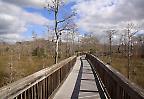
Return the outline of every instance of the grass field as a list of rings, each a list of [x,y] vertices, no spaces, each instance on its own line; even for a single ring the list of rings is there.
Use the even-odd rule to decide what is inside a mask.
[[[54,43],[49,41],[42,40],[30,42],[22,42],[21,44],[17,44],[17,43],[13,45],[5,44],[1,44],[0,47],[0,87],[4,86],[10,83],[20,79],[38,71],[42,69],[50,66],[54,64]],[[60,51],[64,53],[60,53],[60,57],[59,57],[58,61],[60,61],[66,58],[65,55],[66,52],[64,46],[62,50],[63,51]],[[40,48],[37,50],[34,50],[38,48]],[[35,53],[33,52],[37,52],[37,54]],[[41,47],[39,47],[40,45]]]
[[[11,83],[11,81],[13,82],[19,79],[29,75],[46,67],[48,67],[52,65],[53,63],[54,65],[54,59],[52,57],[42,58],[37,57],[33,56],[29,57],[24,56],[20,58],[22,59],[18,60],[16,56],[13,56],[12,67],[11,69],[9,64],[10,62],[9,57],[5,55],[6,56],[0,56],[0,87],[1,87],[10,83]]]

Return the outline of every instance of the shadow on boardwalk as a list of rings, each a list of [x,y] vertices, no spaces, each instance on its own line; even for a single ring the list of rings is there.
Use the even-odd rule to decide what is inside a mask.
[[[81,62],[81,66],[79,72],[75,86],[72,94],[71,99],[100,99],[100,98],[99,92],[96,85],[94,76],[90,65],[87,60],[86,60],[84,56],[80,58]]]

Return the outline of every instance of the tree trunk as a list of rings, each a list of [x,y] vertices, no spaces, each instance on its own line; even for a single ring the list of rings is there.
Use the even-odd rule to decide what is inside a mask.
[[[109,48],[110,52],[109,55],[110,53],[109,60],[109,64],[113,63],[112,62],[112,42],[111,38],[112,40],[112,35],[110,35],[110,47],[109,45],[110,49]]]
[[[131,58],[131,54],[130,41],[131,40],[130,35],[130,30],[128,28],[128,53],[127,57],[128,61],[127,72],[127,76],[129,80],[130,78],[130,64]]]
[[[55,64],[58,63],[59,51],[59,38],[57,38],[56,43],[55,56]]]
[[[55,55],[55,65],[58,61],[59,47],[59,34],[57,29],[58,27],[58,15],[59,5],[59,1],[55,0],[55,3],[54,7],[55,5],[54,14],[55,25],[54,29],[56,37],[56,42]]]

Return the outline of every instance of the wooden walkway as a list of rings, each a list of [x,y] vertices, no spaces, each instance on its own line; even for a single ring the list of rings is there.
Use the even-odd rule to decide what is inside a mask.
[[[80,56],[82,57],[78,57],[75,65],[73,69],[66,80],[55,95],[54,98],[55,99],[101,99],[100,96],[95,80],[92,70],[89,63],[88,62],[85,58],[85,56]]]

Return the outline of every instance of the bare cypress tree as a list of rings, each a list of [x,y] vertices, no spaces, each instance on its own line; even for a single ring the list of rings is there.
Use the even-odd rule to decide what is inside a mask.
[[[77,34],[76,35],[77,27],[75,23],[74,25],[73,21],[70,25],[71,30],[70,31],[66,31],[64,37],[64,38],[66,42],[66,57],[68,57],[74,54],[75,49],[74,45],[75,47],[75,38]]]
[[[112,62],[112,40],[113,36],[116,32],[116,30],[109,30],[107,31],[106,31],[108,36],[109,42],[109,64],[113,63]]]
[[[77,29],[73,29],[71,33],[71,37],[72,41],[71,48],[72,54],[74,54],[75,48],[75,40],[76,32],[75,34],[76,30]]]
[[[49,9],[47,10],[53,13],[54,15],[54,32],[56,37],[55,52],[55,63],[59,62],[58,61],[59,53],[59,45],[60,37],[63,31],[65,30],[69,30],[71,29],[67,26],[71,23],[67,21],[72,18],[75,14],[76,13],[73,13],[62,19],[59,19],[59,16],[60,10],[63,6],[65,2],[63,1],[65,0],[49,0],[52,2],[47,2],[46,1],[47,5],[45,8]]]
[[[10,83],[12,83],[14,79],[13,76],[13,58],[14,50],[12,49],[10,49],[10,53],[9,62],[10,76]]]
[[[137,30],[134,31],[134,25],[135,24],[132,23],[128,24],[126,31],[127,29],[127,42],[128,40],[127,47],[128,51],[127,52],[127,58],[128,62],[127,71],[127,76],[129,80],[130,78],[130,71],[131,63],[132,49],[132,37],[139,31]]]

